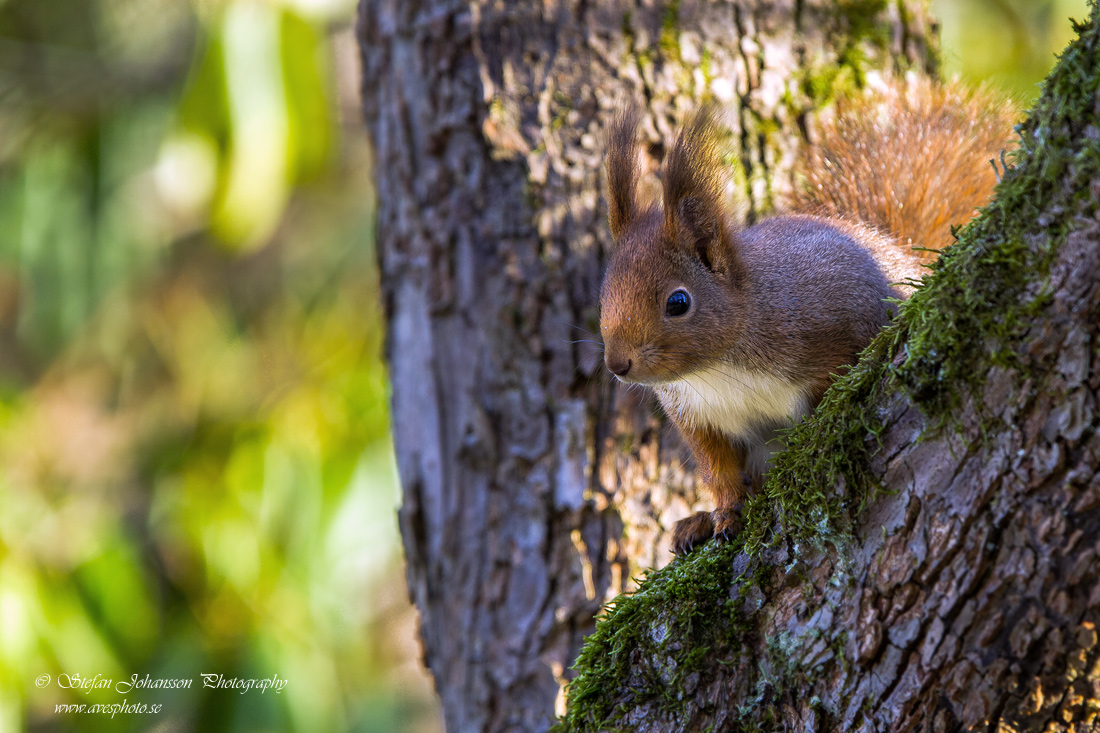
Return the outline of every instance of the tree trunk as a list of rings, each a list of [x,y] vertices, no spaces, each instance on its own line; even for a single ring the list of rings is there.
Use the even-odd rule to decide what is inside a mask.
[[[602,373],[600,347],[591,340],[607,234],[600,170],[603,127],[617,107],[639,106],[654,168],[672,132],[705,95],[729,106],[741,163],[734,175],[745,220],[771,210],[790,188],[790,165],[814,110],[836,90],[882,67],[931,69],[929,23],[921,0],[850,3],[674,0],[666,3],[418,0],[363,0],[360,10],[364,111],[376,152],[379,254],[386,308],[395,441],[404,494],[399,518],[406,552],[409,592],[420,612],[424,657],[435,678],[449,730],[544,730],[563,709],[561,689],[596,612],[643,570],[669,561],[667,529],[695,509],[696,497],[685,451],[674,431],[665,430],[650,396],[618,389]]]
[[[636,594],[618,601],[582,651],[564,728],[571,730],[1010,731],[1100,731],[1100,409],[1100,20],[1095,3],[1092,18],[1062,57],[1022,132],[1022,143],[992,203],[941,259],[934,276],[794,436],[763,493],[746,511],[749,530],[735,546],[709,547],[650,576]]]

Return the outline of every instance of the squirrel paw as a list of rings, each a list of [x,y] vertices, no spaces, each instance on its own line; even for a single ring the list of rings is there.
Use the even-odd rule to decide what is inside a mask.
[[[712,522],[714,527],[713,536],[721,541],[729,542],[737,537],[743,527],[741,516],[742,505],[739,503],[731,507],[716,509],[712,514]]]
[[[696,546],[700,546],[710,539],[715,535],[713,517],[713,512],[700,511],[684,519],[677,521],[673,529],[672,548],[673,553],[677,555],[685,555],[692,551]]]

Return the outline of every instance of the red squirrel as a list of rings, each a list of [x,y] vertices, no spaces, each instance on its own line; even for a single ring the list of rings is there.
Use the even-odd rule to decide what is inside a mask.
[[[650,386],[694,453],[701,481],[717,506],[676,522],[671,549],[682,555],[713,537],[729,540],[739,532],[739,506],[748,482],[759,488],[779,432],[812,411],[836,375],[852,364],[891,316],[891,299],[907,296],[909,286],[891,284],[920,276],[922,256],[910,247],[938,248],[947,244],[951,224],[961,223],[990,196],[996,177],[988,161],[1007,146],[1013,113],[1010,104],[990,104],[991,95],[966,92],[957,86],[915,83],[881,90],[878,95],[849,103],[827,123],[801,163],[807,186],[796,196],[794,210],[814,213],[777,216],[743,229],[736,229],[724,206],[725,180],[715,137],[717,128],[712,111],[704,107],[681,131],[664,164],[660,203],[639,201],[636,145],[637,115],[624,114],[610,130],[607,154],[610,229],[616,243],[602,284],[600,326],[606,367],[622,382]]]

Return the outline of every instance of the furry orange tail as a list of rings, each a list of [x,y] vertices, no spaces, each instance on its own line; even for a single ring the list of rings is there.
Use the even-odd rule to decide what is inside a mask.
[[[861,97],[840,102],[834,114],[820,121],[816,142],[809,147],[798,166],[807,184],[795,194],[795,210],[861,223],[895,238],[895,243],[907,250],[911,247],[939,250],[952,242],[951,226],[965,223],[977,208],[987,203],[998,178],[991,162],[1013,145],[1012,128],[1020,115],[1015,104],[987,90],[969,90],[956,82],[937,84],[923,80],[889,84]],[[936,258],[935,251],[914,253],[925,261]]]

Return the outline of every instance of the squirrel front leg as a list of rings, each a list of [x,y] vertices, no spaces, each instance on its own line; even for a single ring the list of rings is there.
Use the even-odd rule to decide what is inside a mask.
[[[698,476],[715,500],[716,508],[713,512],[701,511],[676,523],[673,531],[672,550],[677,555],[687,554],[695,547],[703,544],[712,537],[729,540],[736,536],[740,528],[738,504],[744,496],[745,490],[741,472],[744,466],[742,450],[731,442],[728,437],[711,427],[698,427],[678,423],[679,429],[691,448],[698,466]]]

